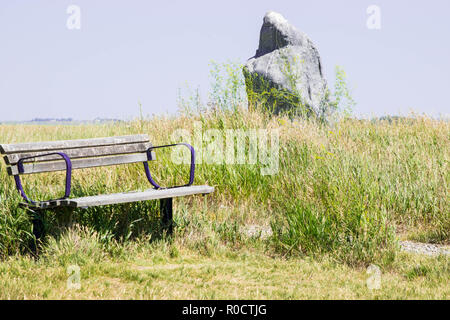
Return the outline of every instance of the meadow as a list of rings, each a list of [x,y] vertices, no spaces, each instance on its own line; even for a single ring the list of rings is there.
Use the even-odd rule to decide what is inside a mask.
[[[114,299],[211,298],[285,299],[316,298],[342,299],[425,298],[449,299],[450,262],[448,256],[427,257],[400,252],[398,242],[404,239],[448,245],[450,237],[449,182],[450,122],[416,115],[399,119],[369,120],[356,119],[347,112],[337,112],[338,116],[327,122],[286,115],[274,116],[256,107],[246,108],[242,80],[231,66],[223,69],[228,76],[220,77],[216,64],[210,102],[206,107],[195,94],[179,98],[180,111],[177,115],[143,116],[132,121],[101,124],[61,125],[0,125],[0,142],[5,143],[71,139],[147,133],[154,145],[172,143],[172,133],[181,128],[194,135],[195,123],[201,123],[202,130],[215,129],[225,136],[226,130],[279,130],[278,173],[271,175],[261,175],[262,164],[201,163],[197,165],[195,183],[215,186],[214,194],[175,200],[175,231],[172,237],[166,236],[159,224],[159,205],[156,201],[76,210],[69,218],[65,212],[47,212],[45,222],[48,234],[42,244],[39,259],[33,258],[29,249],[34,240],[28,213],[17,206],[21,200],[2,160],[0,169],[0,298],[110,298]],[[73,171],[72,197],[150,188],[141,164]],[[63,192],[64,173],[30,175],[24,178],[25,188],[34,199],[56,198]],[[170,151],[158,151],[157,160],[150,164],[152,174],[165,185],[180,184],[188,175],[188,166],[172,162]],[[376,291],[367,289],[367,267],[376,264],[382,270],[382,287]],[[72,265],[80,266],[81,289],[67,289],[67,268]]]

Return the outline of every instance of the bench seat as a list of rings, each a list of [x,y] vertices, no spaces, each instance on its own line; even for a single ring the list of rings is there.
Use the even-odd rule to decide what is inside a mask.
[[[99,195],[68,199],[44,201],[33,203],[21,203],[21,206],[33,209],[43,209],[59,207],[65,207],[86,208],[94,206],[108,205],[150,200],[163,199],[200,194],[204,195],[214,192],[214,187],[203,185],[197,185],[195,186],[191,186],[163,189],[149,189],[142,191],[136,191],[121,193]]]
[[[16,188],[25,202],[19,204],[30,214],[33,227],[33,233],[38,241],[45,232],[45,227],[43,223],[43,217],[45,209],[52,209],[56,211],[63,207],[65,211],[71,211],[75,208],[85,208],[152,200],[159,200],[162,226],[168,235],[172,234],[173,228],[173,198],[198,194],[205,195],[214,192],[214,188],[206,185],[194,185],[195,161],[195,149],[187,143],[178,143],[166,145],[153,146],[146,134],[133,135],[98,138],[6,144],[0,144],[0,152],[3,156],[7,169],[8,174],[14,177]],[[72,170],[120,165],[142,163],[145,175],[152,189],[110,194],[104,194],[75,198],[71,198]],[[154,179],[150,171],[149,162],[156,160],[156,149],[183,146],[188,148],[190,152],[189,180],[183,185],[166,188],[159,185]],[[66,171],[64,196],[58,200],[39,201],[28,198],[22,184],[21,177],[25,175],[48,172],[57,172]],[[38,247],[34,246],[33,252]]]

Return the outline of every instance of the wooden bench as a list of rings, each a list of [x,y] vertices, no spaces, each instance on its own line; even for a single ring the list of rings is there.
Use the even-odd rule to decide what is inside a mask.
[[[48,209],[63,208],[86,208],[95,206],[110,205],[159,199],[163,226],[171,235],[173,227],[173,198],[198,194],[204,195],[213,192],[215,188],[205,185],[194,186],[195,152],[192,146],[183,143],[161,146],[152,146],[147,135],[136,135],[74,140],[11,144],[0,144],[0,151],[4,156],[7,167],[8,174],[14,177],[17,189],[25,201],[19,205],[35,213]],[[76,198],[70,198],[72,170],[78,169],[136,163],[143,162],[146,176],[153,188],[142,191],[135,191],[122,193],[106,194]],[[191,152],[191,161],[189,182],[184,185],[165,188],[158,185],[153,179],[150,173],[148,162],[156,159],[155,150],[159,148],[178,146],[183,145],[189,148]],[[22,186],[21,175],[57,171],[66,171],[65,195],[59,199],[40,201],[29,199]],[[39,214],[33,214],[33,231],[37,239],[41,236],[42,226]]]

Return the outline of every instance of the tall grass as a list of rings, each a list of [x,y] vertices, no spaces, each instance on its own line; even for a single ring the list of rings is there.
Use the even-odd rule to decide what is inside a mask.
[[[256,109],[248,110],[239,97],[244,84],[242,78],[235,77],[215,87],[208,106],[204,106],[197,112],[184,112],[175,117],[162,116],[115,124],[68,126],[0,125],[0,143],[98,137],[142,133],[148,133],[154,145],[171,143],[171,134],[181,128],[193,133],[195,121],[201,122],[203,129],[214,128],[224,135],[226,129],[278,129],[280,133],[279,172],[274,175],[261,175],[262,164],[198,164],[195,184],[208,184],[216,187],[216,191],[206,198],[194,197],[178,200],[176,219],[178,225],[176,237],[182,237],[186,244],[198,246],[199,250],[207,249],[209,241],[217,241],[226,246],[247,245],[249,240],[242,232],[242,227],[249,223],[272,227],[273,235],[263,246],[267,252],[288,255],[304,254],[313,255],[330,255],[339,261],[354,265],[392,259],[396,249],[396,232],[427,241],[448,242],[450,226],[448,186],[450,175],[448,171],[450,127],[448,122],[417,116],[392,122],[361,120],[346,117],[327,125],[306,119],[270,115]],[[75,220],[86,227],[93,229],[104,243],[129,242],[136,238],[157,234],[158,222],[158,203],[147,203],[100,207],[75,212]],[[20,200],[11,177],[7,176],[3,161],[0,166],[0,251],[2,257],[19,252],[26,252],[32,237],[30,221],[25,211],[17,206]],[[76,170],[73,177],[73,196],[82,196],[149,188],[141,164],[116,167]],[[52,198],[60,195],[63,185],[63,173],[33,175],[24,177],[26,190],[36,199]],[[182,182],[188,173],[188,165],[177,165],[172,162],[169,151],[161,151],[157,155],[158,160],[151,163],[152,173],[164,184],[169,185]],[[48,213],[47,223],[50,228],[57,223],[57,213]]]

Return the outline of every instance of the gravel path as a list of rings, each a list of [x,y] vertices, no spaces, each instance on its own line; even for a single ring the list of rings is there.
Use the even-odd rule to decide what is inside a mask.
[[[450,255],[450,248],[445,246],[433,244],[425,243],[421,243],[409,241],[400,241],[401,250],[407,252],[408,252],[427,255],[433,256],[441,254],[448,255]]]
[[[422,243],[410,241],[400,241],[400,246],[402,251],[419,254],[422,254],[432,256],[436,256],[440,254],[450,255],[450,247],[446,246],[427,243]],[[272,229],[268,226],[252,225],[248,225],[243,228],[243,232],[249,237],[254,237],[262,239],[266,239],[272,235]]]
[[[263,226],[252,224],[253,225],[248,225],[243,228],[244,233],[249,237],[254,237],[264,239],[266,239],[272,235],[272,230],[270,226]]]

